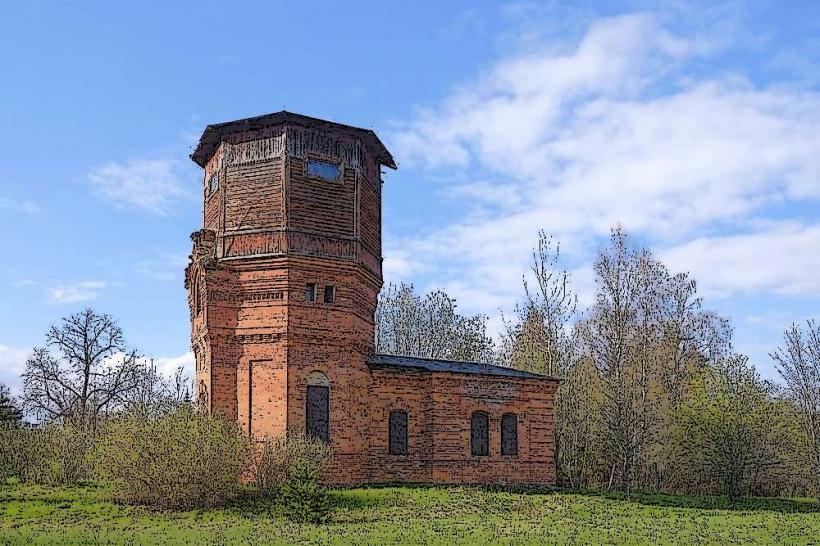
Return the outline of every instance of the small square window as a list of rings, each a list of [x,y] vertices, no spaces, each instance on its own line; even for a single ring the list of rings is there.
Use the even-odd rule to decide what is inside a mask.
[[[208,182],[208,193],[212,193],[218,189],[219,182],[217,173],[214,173],[210,178]]]
[[[312,283],[307,283],[305,291],[305,299],[307,302],[311,302],[315,301],[316,291],[316,284]]]
[[[334,303],[335,297],[335,286],[331,285],[326,285],[324,289],[324,303],[329,304]]]
[[[315,177],[331,181],[338,181],[340,178],[340,170],[339,165],[324,161],[309,159],[307,165],[307,172],[308,176]]]

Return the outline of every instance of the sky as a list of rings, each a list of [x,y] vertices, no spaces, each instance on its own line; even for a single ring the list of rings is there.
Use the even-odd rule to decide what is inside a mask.
[[[736,349],[749,355],[764,377],[778,378],[768,355],[790,323],[820,316],[820,2],[782,2],[305,2],[17,2],[5,6],[0,25],[0,45],[5,57],[0,75],[0,229],[4,235],[0,272],[0,381],[18,389],[25,359],[52,323],[87,306],[116,317],[129,343],[168,369],[192,363],[183,277],[192,232],[201,227],[201,171],[187,158],[206,125],[283,109],[376,130],[400,165],[384,177],[385,280],[413,282],[419,291],[443,287],[466,313],[487,313],[494,332],[522,294],[521,281],[540,228],[557,236],[582,303],[590,303],[595,286],[590,266],[616,222],[677,272],[691,272],[708,308],[733,319]]]

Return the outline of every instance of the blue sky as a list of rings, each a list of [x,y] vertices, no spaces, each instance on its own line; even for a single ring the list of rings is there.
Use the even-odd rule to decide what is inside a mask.
[[[27,354],[54,321],[87,305],[117,316],[130,342],[168,367],[189,362],[187,313],[181,275],[190,249],[189,234],[200,226],[200,172],[187,157],[205,125],[284,109],[376,129],[398,160],[400,169],[386,175],[384,212],[386,280],[410,280],[422,289],[445,287],[465,311],[488,313],[494,328],[520,295],[520,281],[539,227],[558,235],[583,302],[592,293],[591,263],[610,226],[619,221],[677,271],[690,271],[698,280],[707,307],[734,319],[736,348],[750,354],[764,376],[777,377],[767,356],[789,322],[820,316],[820,6],[815,2],[666,3],[646,2],[500,2],[195,2],[117,3],[18,2],[5,6],[0,26],[0,44],[5,54],[0,89],[0,228],[5,235],[0,270],[0,381],[16,385]]]

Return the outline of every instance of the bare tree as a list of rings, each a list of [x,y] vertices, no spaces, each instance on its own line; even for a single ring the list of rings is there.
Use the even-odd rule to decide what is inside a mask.
[[[799,325],[794,324],[784,332],[784,344],[770,354],[786,384],[787,395],[799,410],[802,428],[807,439],[810,460],[808,462],[816,481],[816,485],[820,488],[820,326],[813,320],[808,320],[805,331]]]
[[[575,344],[571,326],[576,314],[578,301],[570,286],[570,273],[562,266],[559,240],[540,230],[537,247],[533,252],[530,269],[531,281],[524,277],[523,282],[525,297],[523,304],[516,305],[516,321],[505,321],[505,331],[502,335],[502,349],[506,363],[517,368],[553,376],[565,376],[575,353]]]
[[[69,420],[82,427],[93,426],[101,416],[121,405],[125,396],[136,387],[140,379],[140,368],[137,353],[126,346],[121,328],[110,315],[96,313],[89,308],[81,312],[64,318],[59,326],[52,326],[46,335],[46,343],[44,347],[35,348],[33,356],[27,361],[24,376],[24,400],[26,407],[39,416],[51,420],[58,419]]]
[[[380,353],[464,361],[489,362],[494,358],[494,345],[492,339],[487,333],[487,317],[483,315],[465,316],[458,312],[455,300],[442,291],[433,291],[422,297],[415,294],[412,284],[397,285],[389,284],[380,295],[376,313],[376,350]]]
[[[169,377],[160,372],[152,359],[141,364],[137,370],[137,380],[134,387],[122,397],[124,410],[138,412],[151,419],[158,418],[169,413],[180,406],[191,403],[191,381],[181,366],[176,369],[173,376]]]

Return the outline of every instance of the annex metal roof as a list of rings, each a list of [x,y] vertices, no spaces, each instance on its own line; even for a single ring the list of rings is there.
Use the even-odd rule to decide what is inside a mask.
[[[355,134],[365,146],[369,148],[380,163],[392,169],[396,169],[397,165],[390,153],[373,130],[360,128],[311,117],[282,110],[278,112],[255,117],[241,119],[218,124],[208,125],[202,135],[196,148],[190,158],[203,168],[225,136],[234,133],[258,129],[283,124],[291,124],[303,127],[316,129],[350,133]]]
[[[392,367],[418,369],[434,372],[442,372],[486,375],[525,379],[536,379],[554,381],[559,381],[555,378],[548,376],[524,371],[513,368],[483,363],[431,359],[382,354],[376,354],[368,360],[369,365],[377,367]]]

